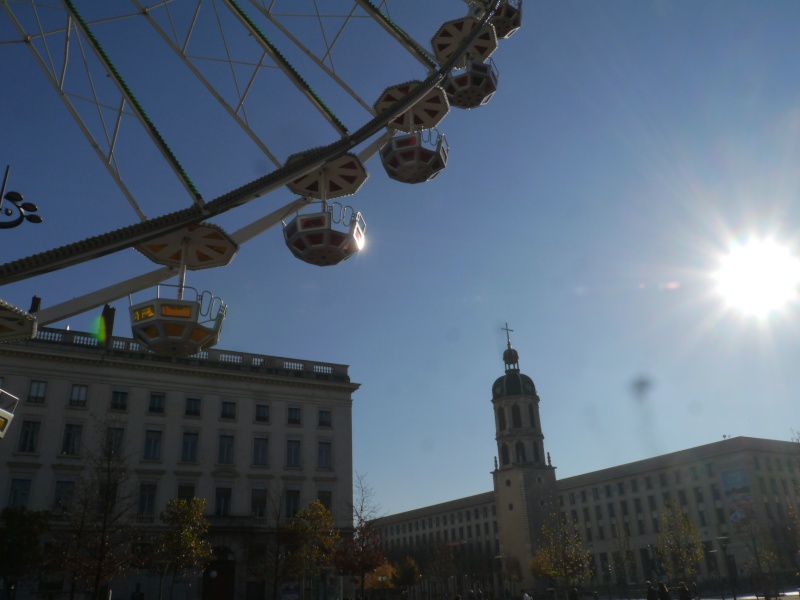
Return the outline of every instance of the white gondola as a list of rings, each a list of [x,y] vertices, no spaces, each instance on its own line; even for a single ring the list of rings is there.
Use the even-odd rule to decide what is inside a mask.
[[[335,265],[349,258],[362,249],[364,245],[366,224],[360,212],[354,211],[351,207],[342,205],[337,202],[330,203],[324,201],[312,202],[307,205],[311,209],[302,213],[298,211],[288,223],[284,221],[284,237],[286,244],[295,256],[305,262],[319,266],[330,266]]]
[[[0,388],[0,440],[4,437],[8,430],[14,416],[14,412],[19,401],[17,397]]]
[[[496,33],[498,39],[506,39],[515,33],[521,27],[522,9],[522,0],[502,0],[489,21],[494,26]],[[484,16],[486,9],[484,5],[479,2],[473,2],[470,6],[468,13],[471,16],[479,19]]]
[[[437,59],[440,63],[444,63],[456,56],[464,41],[472,35],[476,30],[482,26],[478,19],[469,16],[461,19],[453,20],[442,25],[432,39],[431,44]],[[493,25],[489,24],[480,31],[463,56],[455,63],[454,68],[458,69],[466,67],[467,56],[482,62],[488,59],[498,46],[497,34]]]
[[[204,269],[227,265],[235,256],[238,246],[220,227],[207,223],[201,223],[137,246],[138,250],[155,262],[172,267],[178,267],[179,281],[177,285],[162,284],[156,288],[156,298],[134,304],[131,299],[129,312],[133,336],[157,354],[178,357],[190,356],[214,346],[218,343],[227,308],[221,299],[206,291],[198,294],[197,289],[185,286],[186,271]],[[162,288],[172,289],[176,291],[174,298],[161,297]]]
[[[131,305],[129,310],[133,337],[144,344],[156,354],[180,357],[190,356],[214,346],[218,343],[227,308],[223,301],[207,292],[199,293],[191,287],[162,284],[157,289],[157,298]],[[172,288],[178,291],[176,298],[161,297],[161,288]],[[184,298],[187,292],[194,295],[191,299]]]
[[[426,131],[394,136],[380,150],[381,161],[389,177],[401,182],[414,184],[431,180],[435,177],[446,167],[449,150],[444,135],[439,134],[435,129]]]
[[[409,133],[434,128],[447,114],[450,108],[445,92],[437,85],[425,95],[410,108],[396,117],[388,123],[388,128]],[[412,81],[389,87],[384,91],[374,105],[376,114],[380,114],[386,111],[396,103],[416,90],[422,83],[418,81]]]
[[[26,312],[7,302],[0,299],[0,342],[4,342],[22,339],[31,339],[36,336],[37,328],[37,321],[35,316]]]
[[[451,106],[464,109],[471,109],[487,104],[497,90],[498,73],[493,61],[490,59],[485,62],[480,62],[468,59],[465,69],[451,72],[442,85]]]

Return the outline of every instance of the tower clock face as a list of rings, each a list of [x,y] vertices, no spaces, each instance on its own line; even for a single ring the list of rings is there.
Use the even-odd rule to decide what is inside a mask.
[[[500,382],[496,382],[493,388],[493,391],[495,395],[499,394],[502,390],[502,385]]]
[[[527,381],[524,384],[524,389],[526,393],[531,394],[533,393],[533,385],[531,382]]]

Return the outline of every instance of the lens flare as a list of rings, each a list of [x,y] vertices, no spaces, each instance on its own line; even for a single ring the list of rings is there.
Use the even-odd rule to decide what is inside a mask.
[[[745,244],[732,248],[726,256],[722,258],[719,269],[714,273],[718,292],[730,306],[748,315],[763,317],[797,299],[800,280],[800,261],[785,247],[778,244],[772,239],[751,241]]]

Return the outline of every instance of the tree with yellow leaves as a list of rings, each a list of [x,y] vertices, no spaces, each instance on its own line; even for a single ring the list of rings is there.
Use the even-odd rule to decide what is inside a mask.
[[[591,556],[589,551],[585,548],[579,531],[571,524],[566,522],[566,517],[553,512],[543,526],[537,542],[537,547],[530,565],[531,572],[536,578],[543,579],[554,585],[561,587],[574,587],[586,579],[588,575]]]

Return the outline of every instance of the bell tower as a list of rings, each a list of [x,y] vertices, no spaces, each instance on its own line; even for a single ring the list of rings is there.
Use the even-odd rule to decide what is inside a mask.
[[[509,328],[506,323],[507,347],[503,354],[505,374],[496,380],[492,388],[492,402],[495,421],[497,452],[493,474],[495,498],[501,542],[501,554],[505,576],[521,580],[523,588],[534,586],[529,567],[542,525],[551,509],[551,502],[555,489],[555,470],[544,447],[544,437],[539,412],[539,398],[533,380],[520,372],[518,352],[511,345]]]

